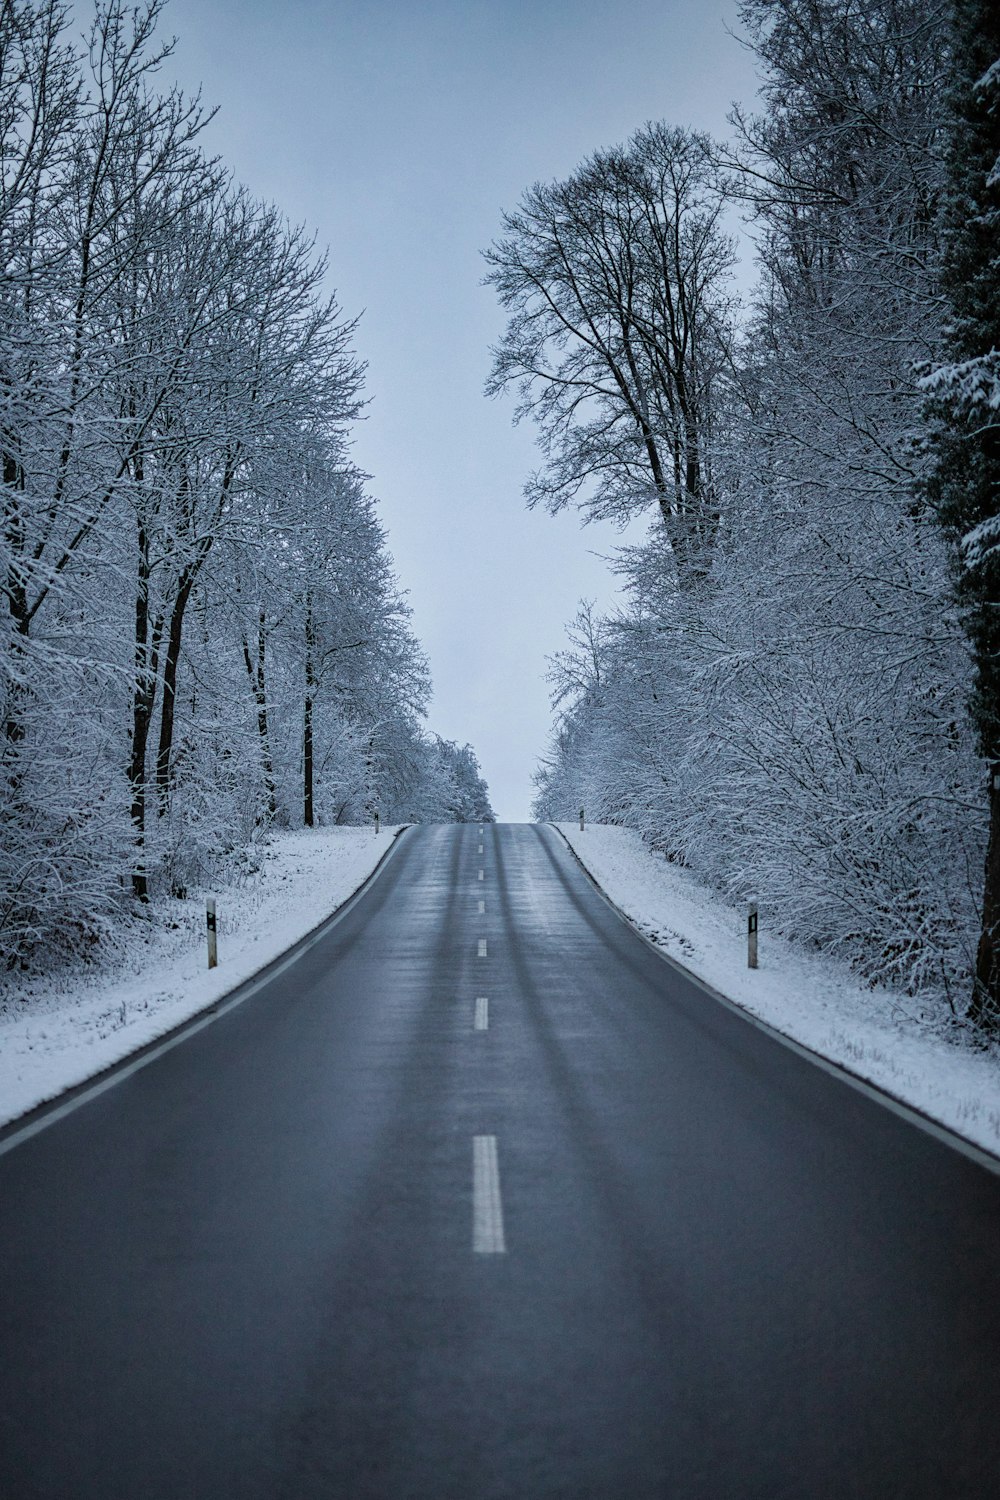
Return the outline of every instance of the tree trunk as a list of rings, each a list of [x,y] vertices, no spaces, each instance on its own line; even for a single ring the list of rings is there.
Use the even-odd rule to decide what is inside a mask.
[[[149,609],[149,546],[145,528],[139,527],[139,561],[135,609],[135,667],[133,689],[131,748],[128,773],[131,790],[131,813],[136,849],[136,861],[132,876],[133,891],[138,900],[148,901],[148,881],[144,862],[146,821],[146,753],[155,700],[160,638],[162,633],[162,616],[150,626]]]
[[[303,730],[303,808],[304,826],[312,828],[314,824],[314,764],[313,741],[313,707],[316,684],[315,669],[315,635],[311,594],[307,596],[305,634],[306,655],[305,666],[305,692]]]
[[[243,639],[244,659],[257,711],[257,724],[269,819],[274,819],[277,810],[275,782],[269,736],[269,726],[266,687],[266,619],[264,610],[260,610],[259,615],[255,659],[251,654],[247,638]]]
[[[25,736],[20,706],[24,691],[24,672],[18,672],[18,663],[24,660],[26,640],[29,634],[31,618],[23,569],[16,561],[24,552],[24,522],[13,497],[23,489],[24,479],[22,467],[13,455],[3,451],[3,486],[11,495],[11,502],[6,508],[5,532],[8,555],[6,590],[10,620],[13,626],[11,645],[10,681],[4,730],[6,739],[12,745],[20,743]]]
[[[1000,761],[990,766],[989,797],[990,813],[983,896],[982,927],[977,949],[972,1002],[967,1013],[968,1019],[983,1028],[996,1029],[1000,1024],[1000,785]]]
[[[184,613],[200,566],[199,562],[189,566],[182,573],[170,618],[163,672],[163,693],[156,767],[156,782],[159,811],[164,814],[169,806],[171,760],[175,718],[175,700],[177,675],[181,650]]]

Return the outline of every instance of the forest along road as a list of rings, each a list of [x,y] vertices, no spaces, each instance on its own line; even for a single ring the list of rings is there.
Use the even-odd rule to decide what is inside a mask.
[[[761,1033],[663,962],[611,911],[549,828],[487,825],[410,830],[360,901],[290,968],[213,1024],[26,1141],[8,1136],[0,1163],[0,1496],[68,1500],[492,1500],[593,1500],[987,1496],[1000,1484],[1000,1178]]]

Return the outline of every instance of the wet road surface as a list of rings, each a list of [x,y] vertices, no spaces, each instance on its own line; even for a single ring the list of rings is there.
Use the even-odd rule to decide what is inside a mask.
[[[12,1500],[583,1500],[750,1500],[989,1496],[1000,1489],[1000,1179],[742,1021],[657,957],[604,903],[553,830],[526,825],[417,828],[406,833],[367,892],[299,961],[215,1023],[0,1157],[0,1497]]]

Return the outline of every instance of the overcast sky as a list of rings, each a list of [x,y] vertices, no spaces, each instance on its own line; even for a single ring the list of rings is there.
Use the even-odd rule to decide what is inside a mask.
[[[428,654],[435,687],[429,727],[448,738],[473,743],[501,819],[528,818],[532,773],[551,726],[544,659],[563,644],[563,628],[582,596],[610,604],[614,587],[604,560],[619,540],[610,529],[583,528],[574,513],[554,517],[525,511],[520,489],[536,458],[529,427],[511,427],[512,401],[486,401],[481,389],[503,321],[491,290],[483,287],[481,251],[498,232],[500,216],[533,181],[565,177],[592,150],[622,141],[647,120],[660,119],[724,134],[730,102],[754,94],[750,59],[725,28],[737,29],[734,0],[242,0],[169,0],[162,28],[179,39],[168,70],[220,110],[206,140],[258,197],[274,200],[293,220],[306,222],[330,251],[330,282],[346,314],[364,313],[356,342],[368,369],[369,415],[356,434],[355,459],[371,475],[396,567],[413,609],[415,631]]]

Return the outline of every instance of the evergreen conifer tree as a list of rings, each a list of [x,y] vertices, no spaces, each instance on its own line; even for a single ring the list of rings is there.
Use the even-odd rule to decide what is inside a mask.
[[[933,430],[934,462],[927,493],[954,546],[958,598],[976,669],[971,707],[981,752],[988,766],[989,828],[982,915],[969,1019],[992,1030],[1000,1026],[1000,9],[993,0],[953,0],[954,36],[946,241],[942,279],[948,314],[943,361],[924,378]]]

